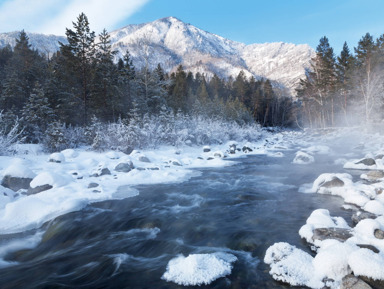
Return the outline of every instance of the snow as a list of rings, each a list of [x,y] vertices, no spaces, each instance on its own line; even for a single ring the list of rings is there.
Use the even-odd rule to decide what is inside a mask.
[[[298,151],[300,152],[297,152],[295,157],[293,161],[293,163],[298,164],[309,164],[314,162],[315,160],[313,156],[309,154],[302,151]]]
[[[354,274],[358,276],[364,276],[369,277],[375,280],[384,280],[384,257],[383,253],[377,254],[368,249],[362,248],[351,253],[348,259],[348,262]]]
[[[315,243],[312,238],[314,230],[318,228],[339,228],[350,229],[346,221],[341,217],[331,217],[329,211],[325,209],[318,209],[314,211],[308,218],[305,225],[302,226],[299,231],[299,235],[309,243],[314,244],[318,246],[322,243],[317,239]]]
[[[317,177],[312,184],[304,184],[299,191],[306,193],[330,194],[342,197],[344,201],[343,208],[355,211],[359,214],[359,210],[372,213],[378,217],[371,219],[362,219],[352,229],[343,218],[331,215],[327,209],[317,209],[313,211],[299,231],[299,235],[306,240],[310,248],[317,254],[313,257],[289,243],[276,243],[269,247],[265,256],[265,263],[269,264],[271,269],[270,273],[274,279],[288,283],[295,286],[300,285],[312,288],[321,288],[326,287],[334,289],[340,288],[343,277],[349,274],[368,277],[377,280],[384,280],[384,243],[378,230],[384,231],[384,180],[379,178],[369,183],[361,179],[355,182],[351,174],[345,173],[324,173]],[[382,144],[383,139],[380,134],[374,137],[363,136],[365,140],[364,147],[359,147],[359,153],[365,154],[364,158],[356,159],[356,153],[344,154],[345,158],[340,158],[333,162],[346,169],[383,170],[383,159],[375,159],[375,165],[369,166],[357,162],[373,163],[371,159],[382,153]],[[313,233],[315,228],[342,228],[347,229],[351,236],[343,242],[335,239],[313,240]],[[332,151],[325,146],[310,146],[300,151],[311,153],[328,153]]]
[[[202,147],[194,147],[186,146],[176,150],[175,147],[162,147],[156,150],[148,150],[134,151],[129,155],[119,152],[112,151],[101,153],[90,151],[85,148],[81,149],[67,149],[52,155],[47,155],[43,153],[30,153],[12,157],[6,157],[0,156],[0,172],[3,176],[7,174],[32,179],[30,186],[34,188],[46,185],[52,186],[52,188],[33,195],[18,194],[4,187],[0,187],[0,234],[10,234],[40,227],[46,222],[56,217],[73,211],[80,210],[91,203],[112,199],[119,199],[137,196],[138,192],[133,186],[143,184],[180,183],[200,174],[200,170],[190,170],[196,168],[229,166],[235,163],[226,161],[224,151],[228,150],[230,142],[219,145],[211,146],[212,151],[204,154]],[[177,211],[184,211],[201,204],[201,196],[194,196],[190,205],[172,208]],[[128,172],[118,172],[113,169],[121,162],[132,162],[134,168]],[[232,158],[246,155],[241,151],[227,157]],[[152,162],[148,163],[140,161],[141,156],[145,156]],[[101,175],[103,168],[108,168],[111,174]],[[251,153],[257,154],[265,151],[264,147]],[[62,162],[46,162],[52,157]],[[97,188],[88,188],[90,183],[98,184]],[[261,147],[261,144],[247,144],[251,147]],[[275,144],[282,144],[283,139]],[[201,160],[197,157],[204,155]],[[239,142],[239,146],[245,144]]]
[[[50,185],[55,188],[57,187],[61,187],[66,185],[73,181],[73,179],[71,176],[60,173],[48,172],[41,172],[31,181],[30,186],[31,188],[35,188],[39,186],[48,185]]]
[[[2,175],[5,176],[9,176],[21,178],[33,178],[35,177],[35,173],[28,167],[29,163],[25,161],[20,159],[15,159],[12,163],[12,164],[2,171]]]
[[[166,271],[161,278],[169,282],[173,282],[183,286],[207,285],[219,278],[231,274],[232,265],[237,259],[237,257],[229,253],[217,252],[219,253],[205,254],[191,254],[186,257],[181,255],[169,261]]]
[[[280,281],[288,283],[294,286],[307,286],[313,288],[322,288],[324,284],[320,281],[313,280],[314,267],[312,263],[313,257],[307,253],[285,242],[280,242],[273,245],[267,249],[264,260],[265,263],[270,265],[270,273],[274,279]]]
[[[55,162],[60,163],[65,162],[65,158],[64,154],[57,152],[56,153],[52,153],[49,157],[48,161],[53,162]]]

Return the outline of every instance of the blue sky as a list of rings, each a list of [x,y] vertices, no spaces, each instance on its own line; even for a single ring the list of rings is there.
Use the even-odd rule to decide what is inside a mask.
[[[72,23],[80,12],[87,14],[93,30],[99,32],[104,28],[110,31],[126,25],[148,22],[164,17],[173,16],[207,31],[214,33],[233,40],[246,43],[285,42],[298,44],[307,43],[316,49],[319,39],[323,36],[328,36],[331,45],[338,54],[345,40],[351,49],[356,46],[358,41],[366,32],[370,32],[375,38],[384,33],[384,0],[239,0],[108,0],[0,0],[0,32],[13,31],[23,29],[29,31],[64,35],[65,27],[72,27]]]

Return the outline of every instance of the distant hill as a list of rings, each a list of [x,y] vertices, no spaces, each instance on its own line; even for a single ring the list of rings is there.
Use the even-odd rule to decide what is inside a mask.
[[[190,24],[185,23],[174,17],[167,17],[148,23],[136,25],[129,25],[110,33],[113,49],[119,52],[118,56],[123,55],[128,49],[137,68],[147,64],[153,69],[159,62],[167,72],[174,71],[178,65],[182,64],[186,71],[205,73],[208,77],[214,74],[226,78],[230,76],[236,77],[242,69],[248,77],[252,75],[258,78],[267,78],[273,81],[275,87],[279,87],[283,93],[293,95],[300,79],[305,76],[305,70],[310,67],[310,60],[314,55],[314,50],[307,44],[298,45],[286,43],[269,43],[245,45],[202,30]],[[47,54],[51,54],[59,49],[58,41],[67,42],[65,37],[50,35],[28,33],[32,46]],[[0,33],[0,47],[7,44],[14,45],[18,32]]]

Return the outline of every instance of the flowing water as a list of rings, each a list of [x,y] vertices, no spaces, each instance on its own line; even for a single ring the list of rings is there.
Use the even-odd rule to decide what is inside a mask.
[[[343,167],[334,164],[334,155],[318,155],[313,165],[292,165],[295,151],[284,151],[284,157],[276,158],[260,155],[237,159],[231,167],[200,169],[201,175],[181,184],[171,184],[140,186],[138,196],[122,200],[112,200],[90,205],[84,210],[62,216],[45,225],[43,239],[34,249],[26,249],[7,254],[4,260],[18,263],[12,266],[0,269],[0,288],[193,288],[178,285],[161,279],[170,260],[180,254],[227,252],[239,258],[233,265],[232,274],[196,288],[288,288],[284,284],[274,281],[268,273],[269,267],[262,262],[267,248],[276,242],[284,241],[310,252],[307,245],[300,238],[298,231],[314,209],[328,208],[332,215],[342,216],[349,222],[351,213],[341,209],[342,201],[339,197],[299,193],[298,188],[305,183],[312,183],[322,172],[341,172]]]

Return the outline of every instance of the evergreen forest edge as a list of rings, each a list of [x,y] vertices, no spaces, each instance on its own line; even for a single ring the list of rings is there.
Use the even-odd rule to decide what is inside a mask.
[[[346,42],[337,58],[326,36],[321,39],[305,79],[301,79],[296,98],[281,95],[275,92],[269,79],[247,78],[242,70],[235,78],[222,79],[215,75],[208,79],[204,74],[187,72],[180,65],[174,73],[165,73],[160,63],[152,70],[147,64],[138,70],[133,64],[128,50],[122,58],[115,61],[116,52],[112,51],[109,35],[105,29],[97,36],[90,30],[87,16],[82,13],[73,24],[73,29],[66,29],[68,44],[60,43],[60,51],[49,57],[31,48],[27,34],[22,30],[13,49],[9,46],[0,49],[0,154],[10,153],[11,144],[19,142],[42,143],[48,152],[81,145],[91,145],[95,149],[118,149],[124,151],[142,147],[156,147],[160,145],[205,144],[234,139],[246,139],[250,141],[259,138],[255,133],[259,127],[330,127],[342,125],[357,125],[382,120],[384,47],[384,35],[375,40],[368,32],[359,42],[352,55]]]

